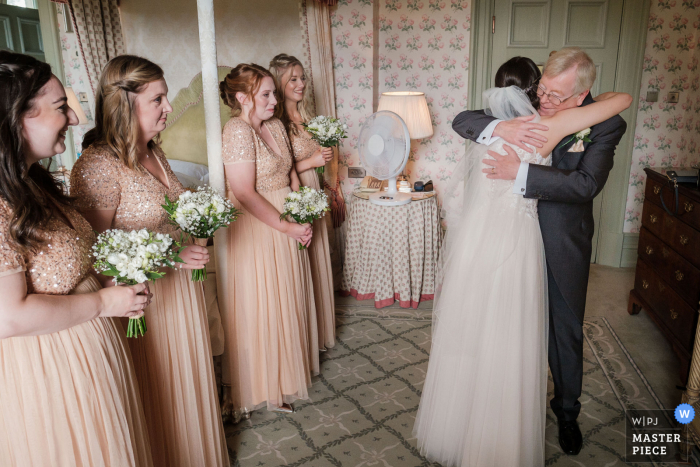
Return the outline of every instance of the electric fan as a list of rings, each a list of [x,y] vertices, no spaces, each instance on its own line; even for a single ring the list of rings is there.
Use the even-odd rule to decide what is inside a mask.
[[[381,180],[388,180],[388,192],[380,191],[369,195],[370,201],[375,204],[385,206],[396,206],[410,203],[412,198],[410,194],[397,192],[397,177],[403,170],[408,160],[410,149],[410,138],[408,129],[402,118],[394,112],[388,111],[378,111],[367,118],[361,129],[357,147],[361,163],[369,175]]]

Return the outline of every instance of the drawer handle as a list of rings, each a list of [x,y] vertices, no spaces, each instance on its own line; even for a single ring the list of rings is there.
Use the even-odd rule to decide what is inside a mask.
[[[662,188],[658,185],[657,185],[655,186],[654,186],[653,190],[654,194],[658,195],[660,193],[661,189]]]
[[[675,277],[678,282],[682,281],[684,277],[684,275],[680,270],[676,270],[675,273]]]
[[[689,240],[689,238],[688,237],[684,235],[680,235],[680,244],[684,246],[688,244]]]
[[[652,255],[654,252],[654,250],[652,246],[647,246],[645,250],[648,255]]]
[[[659,221],[657,215],[652,214],[651,216],[650,214],[650,221],[653,225],[654,224]]]
[[[687,212],[692,212],[694,208],[694,206],[693,204],[689,202],[685,202],[684,205],[686,213]]]
[[[674,309],[670,309],[670,315],[672,320],[673,320],[677,319],[679,315]]]
[[[642,280],[642,285],[643,289],[647,289],[649,288],[649,284],[647,280]]]

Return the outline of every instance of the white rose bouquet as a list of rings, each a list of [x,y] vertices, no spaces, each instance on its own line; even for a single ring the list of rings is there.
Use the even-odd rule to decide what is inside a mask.
[[[212,237],[215,231],[222,227],[225,227],[237,219],[240,213],[231,202],[210,186],[203,186],[198,188],[196,192],[188,191],[183,192],[176,201],[170,201],[166,194],[165,200],[166,204],[162,206],[168,214],[171,223],[176,226],[183,232],[194,238],[194,243],[200,246],[206,246],[208,238]],[[202,281],[206,279],[206,268],[192,270],[192,281]]]
[[[341,123],[338,119],[332,117],[322,116],[318,116],[301,125],[311,134],[313,139],[323,147],[333,147],[338,145],[341,139],[347,138],[346,132],[348,128],[346,124]],[[326,166],[316,167],[317,174],[323,174]]]
[[[175,263],[184,261],[179,258],[180,244],[176,242],[167,234],[153,233],[145,229],[129,232],[114,229],[105,231],[97,236],[97,242],[92,248],[95,259],[94,269],[101,274],[113,277],[116,284],[134,285],[149,280],[155,280],[164,277],[165,273],[159,270],[163,267],[175,268]],[[136,337],[143,336],[147,330],[145,316],[138,318],[130,318],[127,330],[127,337]]]
[[[284,211],[279,218],[284,220],[287,216],[293,218],[297,223],[302,224],[310,223],[317,219],[322,218],[326,212],[330,210],[327,195],[312,188],[302,186],[299,191],[291,192],[285,199],[284,206]],[[307,247],[299,243],[299,251]]]

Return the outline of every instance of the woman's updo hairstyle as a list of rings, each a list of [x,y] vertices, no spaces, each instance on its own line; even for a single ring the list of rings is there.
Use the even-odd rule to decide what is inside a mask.
[[[264,78],[268,77],[274,79],[271,73],[264,68],[256,64],[239,64],[229,72],[229,73],[219,85],[221,98],[225,104],[231,108],[231,116],[236,117],[240,115],[242,111],[242,107],[240,103],[236,98],[236,94],[240,92],[244,94],[250,99],[253,104],[251,111],[251,116],[255,109],[255,101],[254,96],[259,89]]]
[[[516,86],[523,90],[529,98],[534,108],[538,110],[540,105],[539,97],[537,95],[537,88],[541,76],[541,72],[535,63],[530,59],[526,57],[518,57],[512,58],[506,62],[498,69],[495,80],[496,87],[503,87]]]
[[[25,141],[22,125],[23,119],[32,112],[35,99],[42,94],[44,87],[53,77],[50,65],[29,56],[2,50],[0,54],[0,131],[0,196],[14,213],[10,223],[8,240],[12,242],[22,251],[34,250],[40,247],[44,241],[41,231],[56,209],[54,202],[68,206],[70,199],[63,190],[63,186],[43,167],[37,162],[28,167],[25,151]]]
[[[164,73],[161,67],[144,58],[131,55],[120,55],[109,61],[103,70],[95,96],[95,127],[85,134],[82,145],[83,150],[94,144],[104,145],[131,170],[141,170],[138,161],[137,145],[140,128],[135,112],[134,101],[136,97],[149,83],[164,79]],[[148,142],[148,147],[152,152],[160,151],[159,140],[156,138]]]
[[[275,81],[277,99],[280,104],[276,109],[274,116],[281,120],[289,134],[298,135],[298,128],[293,123],[284,103],[285,98],[284,94],[286,86],[292,78],[291,70],[298,65],[304,72],[304,68],[300,60],[293,56],[282,53],[275,56],[270,62],[269,67]],[[308,86],[305,87],[302,100],[296,105],[303,122],[308,122],[313,116],[311,109],[311,93]]]

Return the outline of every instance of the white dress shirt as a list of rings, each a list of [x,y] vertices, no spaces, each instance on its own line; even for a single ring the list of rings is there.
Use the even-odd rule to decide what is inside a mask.
[[[521,162],[514,184],[513,193],[523,195],[525,195],[527,178],[529,167],[529,163],[525,162]],[[488,145],[498,140],[500,137],[494,137],[493,134],[495,127],[504,120],[496,119],[489,124],[480,134],[476,141],[481,144]]]

